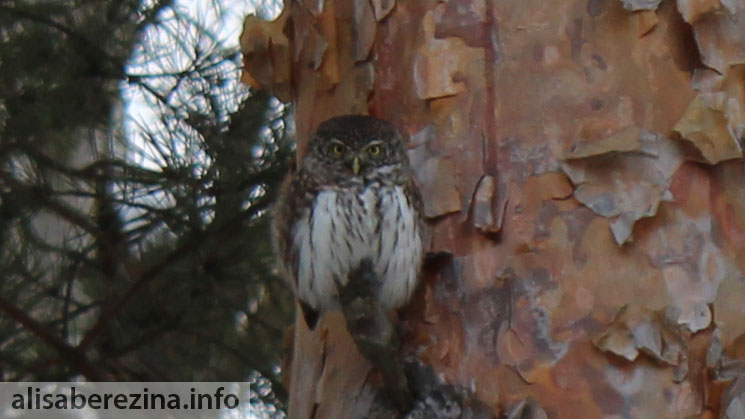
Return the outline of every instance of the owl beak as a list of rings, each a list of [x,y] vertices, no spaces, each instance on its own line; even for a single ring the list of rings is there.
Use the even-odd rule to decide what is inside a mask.
[[[352,169],[355,175],[359,174],[361,167],[361,162],[360,157],[355,157],[353,160],[352,165]]]

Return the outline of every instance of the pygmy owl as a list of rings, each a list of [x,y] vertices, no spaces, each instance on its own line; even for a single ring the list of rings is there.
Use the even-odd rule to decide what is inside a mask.
[[[300,168],[285,180],[275,207],[273,226],[275,251],[285,275],[289,280],[299,301],[308,327],[314,329],[320,312],[337,309],[339,291],[348,281],[349,274],[362,266],[370,266],[377,280],[375,286],[376,301],[386,310],[403,306],[410,299],[415,287],[422,259],[422,223],[420,195],[412,179],[403,139],[397,130],[388,122],[367,116],[349,115],[332,118],[321,124],[307,145],[307,153]]]

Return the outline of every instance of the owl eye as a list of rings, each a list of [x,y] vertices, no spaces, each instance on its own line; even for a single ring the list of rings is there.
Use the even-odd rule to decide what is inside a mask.
[[[372,145],[366,149],[371,156],[376,156],[380,154],[382,150],[380,145]]]
[[[344,150],[344,146],[341,144],[334,144],[332,147],[332,153],[337,156],[341,156],[343,154]]]

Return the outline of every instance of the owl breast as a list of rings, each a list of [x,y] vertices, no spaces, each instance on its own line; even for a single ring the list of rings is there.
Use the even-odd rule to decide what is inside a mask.
[[[421,232],[416,211],[407,198],[402,187],[372,185],[364,188],[348,189],[327,189],[318,193],[310,209],[303,213],[293,229],[293,243],[298,252],[297,289],[299,298],[317,309],[332,309],[337,307],[338,288],[347,283],[349,273],[358,266],[363,259],[368,258],[372,261],[380,286],[379,300],[385,309],[399,307],[408,301],[415,287],[422,254]]]

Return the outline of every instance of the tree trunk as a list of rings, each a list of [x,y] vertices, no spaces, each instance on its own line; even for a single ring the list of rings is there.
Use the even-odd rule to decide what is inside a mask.
[[[741,146],[745,124],[745,2],[728,0],[625,0],[499,1],[287,0],[283,16],[271,23],[248,17],[242,38],[248,84],[262,86],[295,105],[299,155],[314,126],[334,114],[365,113],[389,120],[410,136],[410,155],[423,194],[432,232],[430,260],[420,288],[404,314],[405,343],[401,353],[432,367],[438,377],[488,407],[494,416],[573,418],[743,417],[745,342],[745,183]],[[378,378],[347,335],[341,316],[332,313],[313,333],[297,320],[290,378],[290,418],[362,417],[375,411]]]

